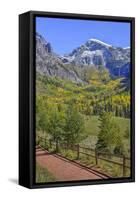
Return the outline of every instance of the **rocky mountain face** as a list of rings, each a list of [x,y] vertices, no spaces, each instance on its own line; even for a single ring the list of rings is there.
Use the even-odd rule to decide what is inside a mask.
[[[73,70],[69,69],[68,68],[62,61],[53,51],[50,43],[47,42],[42,36],[37,33],[36,36],[36,71],[42,74],[50,76],[57,76],[61,78],[65,78],[76,82],[82,82],[82,81]]]
[[[51,44],[46,41],[41,35],[37,33],[36,36],[36,69],[40,74],[44,74],[50,76],[57,76],[61,78],[65,78],[75,82],[83,82],[76,69],[79,69],[79,71],[88,67],[101,65],[107,68],[112,76],[115,77],[121,77],[119,76],[127,77],[129,73],[130,69],[130,48],[128,47],[129,48],[114,47],[110,45],[96,39],[92,39],[88,40],[85,44],[75,49],[70,53],[63,56],[56,55],[53,51]]]

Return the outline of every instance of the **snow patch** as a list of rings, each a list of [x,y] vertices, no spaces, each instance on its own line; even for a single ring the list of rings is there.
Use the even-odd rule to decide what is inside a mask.
[[[130,47],[124,47],[126,48],[122,48],[125,49],[130,49]]]
[[[92,41],[100,44],[108,47],[112,47],[112,45],[110,45],[97,39],[91,38],[93,39],[89,39],[89,41]]]
[[[81,56],[83,57],[88,56],[98,55],[102,55],[102,51],[100,50],[96,50],[94,51],[84,51]]]

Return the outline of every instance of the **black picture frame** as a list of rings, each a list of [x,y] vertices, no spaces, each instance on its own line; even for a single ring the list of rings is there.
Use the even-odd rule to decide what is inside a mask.
[[[72,186],[100,184],[118,183],[133,182],[135,181],[135,18],[131,17],[108,16],[98,15],[79,14],[67,13],[45,12],[34,11],[30,11],[19,15],[19,184],[28,188],[44,188],[49,187]],[[35,183],[35,75],[36,77],[35,70],[35,16],[42,16],[55,18],[74,19],[94,20],[107,21],[130,22],[131,26],[131,61],[132,65],[131,74],[131,129],[132,132],[131,137],[131,178],[116,178],[101,180],[70,181],[59,182],[47,183],[43,183],[39,184]]]

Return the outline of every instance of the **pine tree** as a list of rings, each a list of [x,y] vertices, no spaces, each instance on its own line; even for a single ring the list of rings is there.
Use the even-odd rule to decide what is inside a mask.
[[[99,119],[100,123],[100,127],[99,125],[100,131],[98,135],[98,140],[96,146],[97,149],[101,151],[106,151],[111,152],[113,148],[113,146],[117,145],[121,143],[120,140],[121,142],[120,133],[120,129],[118,125],[117,125],[113,119],[112,114],[109,112],[102,112],[100,115]]]

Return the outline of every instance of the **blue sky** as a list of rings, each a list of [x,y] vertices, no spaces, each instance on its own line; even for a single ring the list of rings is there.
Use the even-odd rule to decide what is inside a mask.
[[[68,19],[52,18],[40,17],[36,17],[36,31],[42,35],[47,41],[51,43],[52,47],[56,53],[61,54],[69,53],[75,48],[85,43],[88,39],[93,38],[98,39],[106,43],[116,46],[122,47],[126,47],[130,46],[130,23],[118,22],[97,21],[91,20],[84,20]]]

